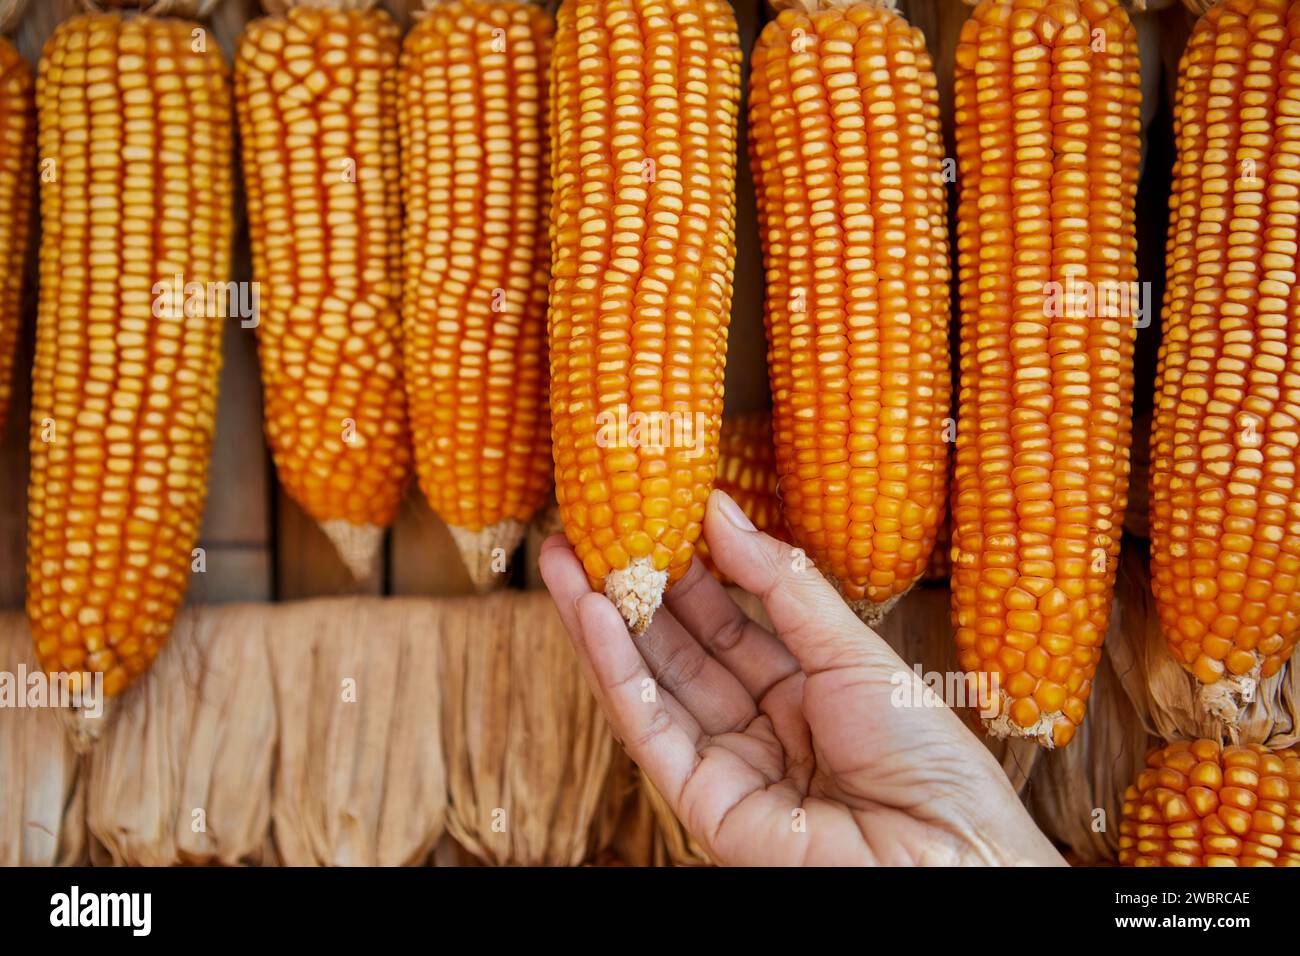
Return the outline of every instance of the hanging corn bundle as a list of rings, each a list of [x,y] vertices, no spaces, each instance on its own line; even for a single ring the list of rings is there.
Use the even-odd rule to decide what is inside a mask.
[[[215,43],[196,22],[142,14],[78,15],[59,26],[45,46],[37,90],[42,224],[39,313],[33,378],[27,608],[39,657],[48,671],[91,672],[101,673],[109,696],[145,670],[166,640],[186,586],[204,503],[217,391],[223,319],[207,302],[193,302],[176,283],[209,291],[228,286],[232,225],[231,104],[226,65]]]
[[[263,383],[265,428],[279,477],[291,497],[319,522],[358,581],[374,573],[384,530],[396,516],[411,464],[401,372],[399,299],[400,211],[396,93],[399,32],[386,13],[354,0],[279,0],[266,6],[278,14],[249,23],[235,57],[235,83],[254,270],[260,301],[256,330]]]
[[[925,571],[943,518],[948,475],[946,421],[950,413],[948,225],[937,85],[922,34],[884,5],[836,0],[778,3],[781,13],[764,28],[753,54],[749,138],[765,257],[767,326],[776,447],[783,509],[791,533],[865,621],[876,624]]]
[[[402,192],[405,206],[403,351],[407,372],[406,391],[420,485],[432,509],[446,522],[479,591],[504,580],[505,560],[516,548],[551,486],[545,335],[549,229],[549,168],[546,115],[552,22],[542,8],[524,0],[433,0],[404,42],[399,79],[399,107],[402,143]]]
[[[735,178],[740,56],[734,14],[723,0],[565,0],[559,9],[552,77],[553,258],[549,324],[551,405],[557,498],[565,530],[595,590],[606,593],[636,635],[646,629],[667,588],[688,569],[716,472],[735,247]]]
[[[964,25],[956,54],[955,118],[960,200],[958,219],[961,331],[959,418],[953,501],[953,609],[960,666],[996,685],[1000,712],[985,723],[992,734],[1034,738],[1047,747],[1068,744],[1083,717],[1109,616],[1127,491],[1137,282],[1135,208],[1140,135],[1137,38],[1126,13],[1111,0],[983,0]]]

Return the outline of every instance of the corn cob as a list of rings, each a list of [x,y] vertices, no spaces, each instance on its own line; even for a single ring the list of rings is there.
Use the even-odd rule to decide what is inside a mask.
[[[385,528],[395,517],[411,467],[400,353],[400,211],[396,93],[399,31],[383,10],[289,7],[283,14],[252,21],[242,37],[235,60],[236,105],[240,124],[254,273],[262,294],[257,336],[264,391],[265,428],[280,480],[292,498],[319,522],[358,580],[372,573]]]
[[[407,216],[404,234],[404,354],[407,371],[407,396],[420,484],[433,510],[447,523],[478,589],[487,590],[503,566],[496,558],[513,552],[551,487],[545,344],[545,323],[549,252],[549,164],[546,131],[548,73],[553,24],[542,8],[521,0],[453,0],[433,5],[405,39],[399,78],[403,193]]]
[[[668,586],[688,569],[717,467],[727,333],[734,266],[735,176],[740,54],[733,11],[723,0],[565,0],[559,9],[552,77],[553,258],[550,309],[551,404],[557,497],[565,530],[594,588],[610,597],[635,634],[644,631]]]
[[[782,515],[772,436],[772,416],[766,412],[751,412],[724,418],[721,429],[715,487],[725,492],[737,503],[758,529],[789,543],[789,533]],[[711,559],[705,540],[702,536],[696,543],[697,553],[709,572],[721,580],[726,580]]]
[[[40,660],[47,670],[101,672],[110,696],[145,670],[166,639],[186,585],[203,506],[218,383],[223,319],[201,305],[190,316],[180,307],[181,289],[166,290],[177,274],[209,291],[228,280],[232,226],[231,105],[226,66],[215,43],[194,40],[194,23],[176,19],[95,14],[75,17],[58,26],[45,47],[38,80],[39,154],[42,158],[40,292],[33,383],[27,609]]]
[[[1254,698],[1257,680],[1275,675],[1292,654],[1300,634],[1300,371],[1295,365],[1300,338],[1300,284],[1296,280],[1295,218],[1300,191],[1300,130],[1293,126],[1299,77],[1293,52],[1300,35],[1300,4],[1271,0],[1229,0],[1210,10],[1196,26],[1180,65],[1175,126],[1177,151],[1167,251],[1167,278],[1152,434],[1150,515],[1153,590],[1166,639],[1176,659],[1202,683],[1199,701],[1210,713],[1232,722],[1242,702]]]
[[[955,114],[960,199],[958,225],[961,327],[959,413],[953,504],[953,610],[960,666],[998,686],[999,714],[986,722],[994,735],[1032,737],[1048,748],[1069,742],[1083,717],[1109,616],[1127,490],[1136,281],[1135,205],[1140,131],[1136,34],[1125,12],[1109,0],[984,0],[963,27],[956,53]]]
[[[1300,866],[1300,755],[1293,751],[1273,752],[1260,745],[1222,747],[1217,741],[1179,741],[1151,752],[1136,784],[1128,787],[1124,794],[1119,853],[1121,864],[1133,866]]]
[[[20,319],[20,303],[29,230],[36,128],[31,73],[25,61],[5,38],[0,37],[0,217],[4,218],[0,225],[0,436],[3,432],[10,398],[13,356],[17,348]]]
[[[944,512],[948,473],[944,420],[950,414],[948,225],[937,86],[922,34],[885,6],[824,0],[812,13],[786,8],[764,28],[753,53],[750,96],[751,150],[766,268],[766,316],[776,449],[785,516],[793,535],[865,620],[875,624],[920,576],[927,565]]]

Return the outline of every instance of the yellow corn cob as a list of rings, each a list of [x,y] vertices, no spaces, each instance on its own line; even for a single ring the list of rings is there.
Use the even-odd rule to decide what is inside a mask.
[[[550,306],[551,405],[557,498],[564,526],[594,589],[609,595],[635,634],[645,630],[667,587],[687,571],[716,471],[734,254],[736,134],[740,57],[734,14],[723,0],[565,0],[559,9],[552,77],[553,261]]]
[[[383,11],[315,9],[293,6],[283,14],[253,21],[244,33],[235,61],[236,104],[240,123],[253,264],[261,302],[257,336],[264,391],[265,427],[280,479],[291,496],[321,524],[358,580],[372,573],[385,528],[395,517],[411,467],[400,353],[400,210],[396,92],[399,31]]]
[[[1300,634],[1300,368],[1296,364],[1300,330],[1300,284],[1296,280],[1295,222],[1300,205],[1300,130],[1294,125],[1300,74],[1294,50],[1300,39],[1300,4],[1275,0],[1229,0],[1212,8],[1197,25],[1181,61],[1175,124],[1177,152],[1167,252],[1167,278],[1152,434],[1150,518],[1153,590],[1165,635],[1176,659],[1202,682],[1201,704],[1230,722],[1259,679],[1273,676],[1291,656]]]
[[[961,327],[959,422],[953,497],[953,608],[960,665],[997,683],[1000,713],[987,722],[992,734],[1034,737],[1047,747],[1067,744],[1083,717],[1109,616],[1127,490],[1136,281],[1135,199],[1139,158],[1139,87],[1135,32],[1124,10],[1107,0],[983,0],[963,27],[956,55],[955,110],[960,203],[958,221]],[[1106,295],[1101,308],[1089,302],[1088,290]]]
[[[408,404],[420,484],[432,509],[447,523],[479,590],[500,579],[498,558],[513,552],[528,522],[545,501],[552,482],[548,430],[545,332],[549,235],[549,164],[546,131],[548,72],[553,24],[542,8],[520,0],[453,0],[431,6],[404,41],[399,82],[402,144],[402,188],[407,217],[404,234],[404,342]]]
[[[0,436],[3,432],[10,398],[12,366],[21,318],[19,313],[29,228],[36,127],[31,73],[26,63],[7,40],[0,36]]]
[[[1136,784],[1125,789],[1120,837],[1120,862],[1132,866],[1300,866],[1300,755],[1293,751],[1273,752],[1259,745],[1223,747],[1216,741],[1180,741],[1151,752]]]
[[[883,5],[828,1],[813,13],[787,8],[765,27],[754,50],[751,75],[749,140],[763,237],[767,287],[766,310],[777,457],[785,516],[793,534],[866,621],[875,624],[924,572],[943,516],[948,474],[944,419],[950,414],[948,225],[937,86],[922,33]]]
[[[109,695],[143,672],[164,643],[185,589],[204,502],[218,381],[223,318],[201,307],[186,316],[171,285],[176,275],[209,289],[228,280],[232,217],[232,121],[227,69],[214,42],[191,36],[196,24],[182,20],[95,14],[71,18],[58,27],[45,47],[37,88],[42,222],[39,313],[33,379],[27,609],[40,660],[47,670],[102,672]]]
[[[758,529],[786,542],[791,539],[782,515],[772,435],[772,420],[769,412],[751,412],[724,418],[721,429],[715,487],[725,492],[737,503]],[[702,536],[696,543],[696,552],[712,575],[725,580],[712,561],[705,541]]]

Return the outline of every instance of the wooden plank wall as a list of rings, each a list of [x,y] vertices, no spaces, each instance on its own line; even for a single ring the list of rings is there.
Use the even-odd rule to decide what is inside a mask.
[[[253,334],[232,321],[225,336],[223,374],[209,496],[200,545],[206,549],[207,571],[192,580],[189,599],[204,602],[280,599],[347,593],[438,595],[470,593],[472,589],[446,528],[429,510],[414,482],[388,541],[383,568],[375,578],[360,585],[353,582],[316,526],[278,488],[262,435],[260,387]],[[762,318],[762,271],[753,193],[741,127],[738,198],[738,252],[727,378],[727,412],[761,408],[769,403]],[[20,607],[23,600],[28,398],[35,306],[35,257],[31,257],[25,299],[25,326],[15,367],[14,399],[0,453],[0,608]],[[1158,174],[1167,191],[1169,121],[1165,104],[1171,93],[1172,77],[1193,18],[1177,4],[1136,16],[1143,39],[1144,118],[1156,123]],[[939,78],[945,126],[950,132],[952,60],[960,28],[970,9],[963,0],[900,0],[901,12],[925,31]],[[78,0],[35,0],[14,36],[21,51],[35,65],[42,45],[56,24],[79,9]],[[1160,283],[1165,194],[1144,182],[1143,231],[1143,277]],[[209,25],[228,57],[243,26],[258,10],[257,0],[223,0]],[[770,13],[758,0],[734,0],[743,47],[748,51]],[[242,197],[237,197],[236,279],[251,277]],[[1139,369],[1152,364],[1159,330],[1151,328],[1139,336]],[[420,0],[388,0],[383,5],[405,27]],[[517,572],[516,582],[533,576]]]

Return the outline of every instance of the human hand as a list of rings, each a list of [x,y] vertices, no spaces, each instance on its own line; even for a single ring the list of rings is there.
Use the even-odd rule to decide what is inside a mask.
[[[816,569],[795,570],[790,547],[754,529],[739,507],[721,491],[711,493],[703,529],[715,563],[731,580],[760,598],[777,634],[751,621],[699,562],[673,587],[645,633],[634,640],[612,602],[591,591],[583,569],[562,534],[548,539],[541,550],[540,569],[576,648],[584,673],[615,733],[697,841],[718,863],[752,865],[1063,864],[1061,856],[1035,826],[991,755],[947,706],[900,708],[891,704],[900,673],[917,682],[913,699],[921,699],[921,681],[877,634],[860,622]]]

